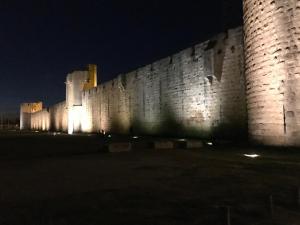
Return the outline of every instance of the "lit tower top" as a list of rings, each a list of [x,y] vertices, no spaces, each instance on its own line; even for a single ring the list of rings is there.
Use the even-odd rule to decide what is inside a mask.
[[[88,71],[89,75],[87,76],[89,76],[84,86],[84,90],[88,90],[93,88],[96,87],[97,87],[97,65],[91,64],[89,64],[88,67]]]
[[[67,107],[75,106],[79,106],[82,105],[82,92],[88,90],[89,90],[97,86],[97,66],[95,65],[90,64],[89,66],[88,64],[88,70],[80,71],[75,71],[69,74],[68,74],[66,82],[66,95]]]

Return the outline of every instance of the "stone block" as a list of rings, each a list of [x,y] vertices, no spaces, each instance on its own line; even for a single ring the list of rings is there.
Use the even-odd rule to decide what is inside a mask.
[[[174,149],[174,145],[175,146],[173,141],[155,141],[154,144],[154,148],[157,149]]]
[[[186,148],[189,149],[195,149],[202,148],[204,145],[202,141],[198,140],[188,140],[186,143]]]
[[[111,153],[128,152],[132,150],[132,144],[128,142],[121,142],[117,143],[111,143],[108,145],[108,149],[110,153]]]

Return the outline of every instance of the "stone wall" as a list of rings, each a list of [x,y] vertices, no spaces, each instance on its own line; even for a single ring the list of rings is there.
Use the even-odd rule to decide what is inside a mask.
[[[31,114],[39,111],[43,109],[43,103],[41,102],[36,102],[34,103],[24,103],[20,105],[20,130],[30,130],[31,128]]]
[[[300,69],[299,65],[300,61],[300,0],[244,0],[245,57],[246,69],[247,91],[249,135],[252,141],[268,145],[300,145]]]
[[[31,129],[33,130],[50,131],[50,130],[67,132],[68,128],[67,111],[65,102],[61,102],[53,106],[31,114],[30,123]]]
[[[50,129],[50,117],[49,108],[46,108],[42,110],[31,114],[31,129],[34,130],[49,131]]]
[[[245,96],[243,53],[243,33],[241,27],[220,35],[210,40],[187,49],[126,74],[121,74],[117,78],[88,91],[83,92],[83,102],[82,128],[83,132],[97,132],[103,130],[107,132],[128,133],[160,135],[195,136],[205,137],[218,136],[227,137],[246,134],[247,122]]]
[[[59,103],[51,107],[50,108],[50,126],[52,130],[67,132],[68,130],[68,119],[66,103],[65,101],[60,103]]]
[[[245,92],[243,42],[243,35],[242,28],[236,28],[171,56],[167,57],[128,73],[120,74],[117,78],[91,89],[83,91],[83,87],[88,73],[84,71],[75,72],[68,76],[67,82],[67,100],[51,107],[31,115],[31,128],[37,130],[48,130],[67,131],[71,133],[80,131],[85,132],[101,132],[124,133],[154,135],[187,136],[211,138],[232,138],[238,136],[247,136],[247,118]],[[73,99],[80,99],[75,104]],[[76,76],[76,79],[70,78]]]
[[[31,113],[28,113],[20,112],[20,130],[30,130],[31,128]]]
[[[74,79],[67,79],[67,101],[50,108],[30,115],[21,106],[21,127],[27,127],[30,120],[32,129],[51,129],[66,131],[98,132],[102,131],[109,132],[160,135],[235,138],[239,135],[243,136],[248,133],[251,141],[265,145],[276,145],[299,146],[300,142],[300,31],[300,0],[243,0],[244,6],[244,36],[241,28],[233,29],[212,39],[150,64],[128,73],[120,75],[115,79],[88,90],[83,90],[88,76],[88,71],[81,71],[82,75],[78,74]]]

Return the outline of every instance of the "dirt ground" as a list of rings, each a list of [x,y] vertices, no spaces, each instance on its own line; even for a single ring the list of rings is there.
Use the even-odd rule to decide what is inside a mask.
[[[239,146],[206,146],[200,149],[190,150],[183,149],[167,150],[156,150],[145,147],[138,147],[133,151],[125,153],[106,153],[103,146],[109,141],[119,141],[92,135],[78,135],[70,136],[58,134],[25,133],[13,132],[5,133],[1,132],[0,140],[0,225],[66,225],[91,225],[95,224],[110,225],[152,225],[203,224],[226,225],[229,213],[231,225],[256,224],[300,224],[300,153],[298,149],[276,149]],[[252,152],[261,156],[254,159],[243,156]],[[134,142],[141,142],[140,146],[150,138],[139,139]]]

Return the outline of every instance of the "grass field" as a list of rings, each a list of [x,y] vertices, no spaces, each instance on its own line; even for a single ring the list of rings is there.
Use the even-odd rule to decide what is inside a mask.
[[[227,225],[227,212],[230,206],[231,225],[256,224],[300,224],[300,217],[298,189],[300,185],[300,149],[271,149],[242,146],[209,146],[196,150],[159,150],[139,148],[127,153],[107,153],[102,150],[108,139],[96,136],[80,135],[72,136],[35,133],[1,132],[0,140],[0,224],[37,225],[93,224],[148,225],[206,224]],[[245,157],[245,154],[255,153],[262,156],[254,159]],[[271,208],[271,195],[273,203],[273,215]]]

